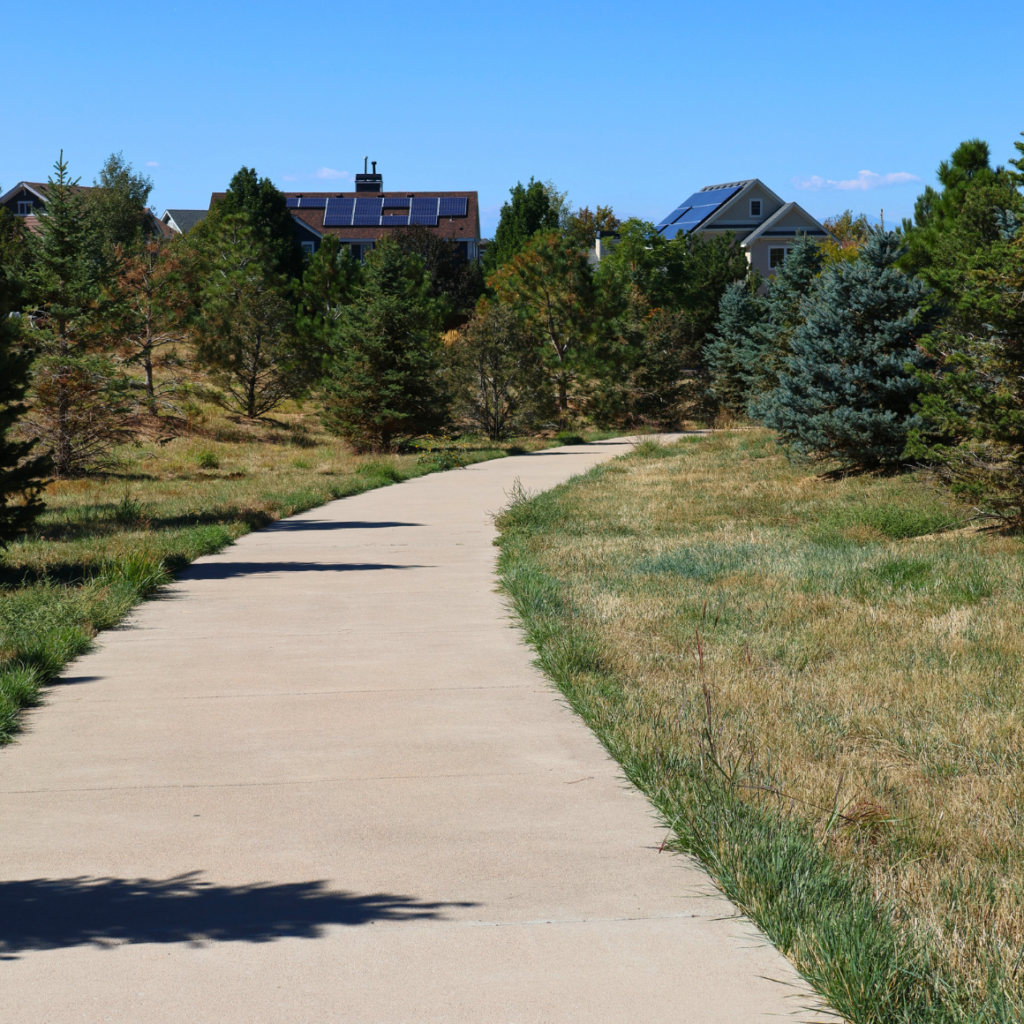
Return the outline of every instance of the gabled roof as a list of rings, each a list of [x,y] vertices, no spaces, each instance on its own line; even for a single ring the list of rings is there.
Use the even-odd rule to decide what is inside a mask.
[[[781,237],[790,237],[800,234],[827,237],[829,233],[820,222],[796,203],[790,202],[785,204],[743,240],[743,245],[749,245],[758,239],[768,239],[774,236]],[[781,222],[794,214],[807,226],[782,227]]]
[[[752,186],[757,183],[757,179],[749,179],[740,181],[706,186],[689,197],[657,225],[660,234],[668,238],[674,238],[681,232],[685,235],[700,227],[719,210]]]
[[[0,206],[11,199],[14,195],[23,190],[27,190],[34,194],[40,201],[45,203],[46,199],[45,191],[47,187],[43,184],[26,182],[22,181],[6,192],[0,198]]]
[[[204,219],[208,212],[207,210],[169,209],[164,211],[164,215],[159,219],[173,231],[182,234],[187,234],[193,227]]]

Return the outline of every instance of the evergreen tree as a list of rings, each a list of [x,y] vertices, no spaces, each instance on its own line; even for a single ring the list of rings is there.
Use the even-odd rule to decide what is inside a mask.
[[[717,399],[711,380],[711,353],[705,348],[713,342],[720,301],[732,282],[745,279],[748,273],[747,259],[731,234],[708,240],[693,234],[666,240],[651,224],[632,219],[619,226],[620,242],[600,264],[598,275],[603,284],[613,279],[618,286],[607,291],[627,295],[618,324],[619,342],[615,372],[600,382],[597,401],[602,421],[673,426],[688,418],[707,418],[714,414]]]
[[[556,396],[558,414],[563,420],[568,418],[573,387],[595,367],[602,331],[610,321],[604,292],[597,282],[586,251],[575,246],[556,230],[536,234],[525,247],[488,280],[499,302],[515,309],[521,314],[528,330],[540,343],[541,358],[548,371],[551,389]],[[577,395],[576,408],[582,407],[581,395]]]
[[[754,330],[755,344],[747,355],[747,368],[750,392],[752,400],[762,393],[776,387],[780,371],[785,367],[790,352],[793,335],[804,321],[804,302],[817,288],[824,264],[824,254],[818,243],[808,236],[801,236],[786,255],[783,265],[769,282],[765,306],[765,321],[760,331]]]
[[[921,374],[926,387],[919,408],[925,425],[912,433],[908,454],[938,464],[954,491],[973,501],[985,513],[1019,529],[1024,526],[1024,310],[1021,303],[1024,285],[1024,202],[1014,186],[1024,182],[1024,174],[1011,172],[1009,188],[1002,182],[980,181],[965,190],[960,208],[946,228],[923,273],[942,292],[945,317],[924,344],[937,361],[937,370]],[[1016,142],[1020,157],[1011,163],[1024,172],[1024,143]]]
[[[225,194],[213,207],[200,226],[201,234],[214,231],[222,218],[243,215],[255,233],[257,239],[265,246],[273,261],[273,269],[289,280],[301,278],[304,267],[304,257],[297,239],[294,221],[287,207],[286,198],[267,177],[260,179],[255,169],[243,166],[232,178]]]
[[[560,228],[560,201],[564,198],[556,195],[553,203],[553,188],[531,178],[529,184],[525,188],[520,181],[510,191],[511,201],[503,204],[495,237],[486,250],[484,258],[484,270],[489,275],[503,266],[525,247],[534,234],[541,230],[548,231]]]
[[[768,318],[767,301],[759,292],[760,277],[749,281],[737,281],[728,286],[719,304],[719,317],[714,334],[704,349],[711,377],[713,394],[720,404],[731,412],[745,414],[751,395],[751,389],[760,372],[759,360],[764,348],[764,328]]]
[[[467,316],[483,291],[483,273],[478,261],[467,259],[456,240],[440,236],[423,226],[415,225],[393,232],[392,236],[406,254],[417,254],[423,261],[429,275],[431,295],[442,302],[445,308],[445,329],[454,328],[466,322]]]
[[[920,388],[914,371],[928,364],[918,342],[929,327],[920,313],[926,297],[926,286],[894,266],[905,251],[896,232],[873,231],[856,262],[837,265],[824,273],[819,284],[801,303],[802,322],[793,332],[787,357],[776,388],[755,401],[756,414],[797,452],[812,458],[837,460],[844,467],[868,468],[901,463],[909,431],[921,422],[912,410]]]
[[[362,263],[352,258],[348,246],[342,246],[337,236],[325,235],[320,246],[306,267],[298,291],[298,312],[296,324],[299,335],[303,340],[311,365],[321,370],[330,353],[335,327],[346,306],[354,300],[362,276]]]
[[[325,426],[361,451],[392,452],[400,441],[439,429],[448,419],[449,397],[441,371],[440,312],[437,300],[431,297],[429,277],[420,257],[406,255],[393,239],[384,238],[368,256],[361,283],[353,303],[344,306],[334,331],[323,392]]]
[[[1001,167],[991,168],[989,144],[979,139],[962,142],[948,160],[940,163],[937,175],[942,190],[927,186],[916,202],[913,222],[904,221],[904,230],[908,251],[904,261],[905,268],[913,273],[927,272],[933,265],[948,236],[958,232],[958,226],[968,193],[980,189],[1002,192],[1013,189],[1014,174]]]
[[[219,218],[215,231],[207,236],[203,251],[202,313],[198,331],[200,360],[211,369],[214,382],[220,389],[217,399],[222,405],[252,419],[265,415],[287,399],[301,394],[310,382],[310,367],[294,330],[294,308],[289,300],[287,284],[275,270],[273,254],[250,225],[246,217],[238,214]]]
[[[111,259],[116,245],[123,248],[136,247],[142,243],[148,218],[146,205],[154,184],[148,176],[134,172],[132,166],[123,159],[121,152],[109,156],[101,169],[98,180],[94,180],[93,187],[85,196],[85,202],[100,251],[104,258]]]
[[[124,421],[128,413],[123,380],[107,358],[88,354],[88,344],[96,324],[100,293],[101,266],[97,259],[86,194],[77,189],[77,180],[70,180],[62,153],[47,186],[47,204],[39,219],[39,235],[32,238],[32,257],[27,278],[28,293],[33,310],[32,322],[35,328],[27,340],[40,354],[33,367],[32,408],[28,421],[52,456],[55,476],[64,477],[80,472],[103,458],[112,446],[130,436]]]
[[[20,321],[17,306],[19,296],[17,286],[8,283],[7,266],[0,264],[0,550],[24,532],[43,508],[39,495],[46,483],[45,476],[49,471],[49,459],[45,456],[30,457],[36,442],[35,438],[17,440],[12,429],[27,409],[22,400],[29,385],[31,355],[19,345]]]

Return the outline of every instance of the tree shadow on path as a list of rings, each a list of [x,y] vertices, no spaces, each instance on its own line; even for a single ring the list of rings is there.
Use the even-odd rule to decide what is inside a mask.
[[[473,903],[425,902],[413,897],[386,893],[360,894],[328,889],[324,881],[228,886],[202,881],[201,872],[191,872],[162,880],[89,877],[0,881],[0,959],[12,959],[16,952],[90,945],[99,946],[133,943],[186,943],[201,945],[210,942],[239,941],[262,943],[286,937],[320,938],[329,925],[354,926],[376,921],[395,922],[442,918],[445,907],[472,907]]]

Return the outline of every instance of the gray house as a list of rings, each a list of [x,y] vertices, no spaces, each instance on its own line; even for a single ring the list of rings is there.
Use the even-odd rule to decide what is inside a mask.
[[[765,277],[772,276],[799,235],[804,234],[823,240],[829,236],[825,227],[796,203],[784,201],[757,178],[729,183],[707,186],[689,197],[657,225],[659,233],[670,239],[682,234],[697,232],[706,237],[716,237],[730,230],[745,251],[748,263]]]

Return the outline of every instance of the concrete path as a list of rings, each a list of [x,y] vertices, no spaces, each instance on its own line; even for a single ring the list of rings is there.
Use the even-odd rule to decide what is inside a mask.
[[[112,1021],[127,1024],[541,1024],[674,1024],[809,1019],[807,990],[785,960],[718,896],[698,866],[658,849],[664,834],[644,798],[628,786],[598,743],[536,670],[496,591],[491,519],[517,476],[528,490],[542,490],[629,448],[619,441],[501,460],[344,499],[248,536],[221,554],[198,561],[162,598],[141,606],[127,627],[104,635],[29,718],[27,732],[0,756],[0,1019],[27,1024]]]

